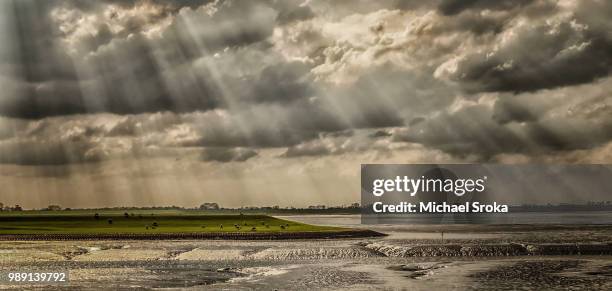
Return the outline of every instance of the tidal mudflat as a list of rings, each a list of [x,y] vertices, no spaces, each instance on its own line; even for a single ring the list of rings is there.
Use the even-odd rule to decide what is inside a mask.
[[[0,241],[0,268],[4,270],[70,270],[70,284],[52,286],[57,289],[79,288],[83,290],[172,288],[199,290],[204,288],[224,290],[275,289],[281,290],[294,289],[368,290],[375,289],[397,290],[491,289],[504,290],[527,289],[566,289],[610,290],[612,286],[612,254],[608,249],[612,244],[612,226],[565,226],[561,225],[525,226],[373,226],[374,230],[386,233],[387,237],[373,238],[261,241],[203,240],[184,240],[46,241]],[[17,286],[6,285],[2,288],[48,289],[41,285]],[[589,253],[586,246],[594,246]]]

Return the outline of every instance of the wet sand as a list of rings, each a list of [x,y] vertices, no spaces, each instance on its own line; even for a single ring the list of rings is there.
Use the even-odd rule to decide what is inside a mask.
[[[469,276],[475,279],[476,286],[483,288],[510,290],[529,284],[533,289],[544,290],[556,289],[609,290],[612,288],[612,262],[603,260],[593,260],[577,259],[557,258],[546,260],[529,260],[512,262],[500,265],[488,270],[474,273]]]
[[[148,241],[136,240],[86,241],[0,241],[0,270],[69,270],[71,282],[67,285],[52,287],[56,289],[78,288],[84,290],[166,288],[228,290],[274,289],[283,290],[327,289],[332,290],[446,290],[450,289],[499,290],[585,289],[590,290],[611,290],[612,258],[611,254],[595,255],[584,253],[539,253],[531,246],[556,245],[573,247],[583,245],[610,246],[612,241],[612,226],[554,227],[538,226],[536,231],[517,226],[481,228],[470,226],[440,226],[411,228],[407,226],[375,226],[375,230],[390,234],[382,238],[369,238],[261,241],[201,240],[170,240]],[[515,254],[502,253],[490,246],[515,246],[521,251]],[[0,286],[4,288],[20,289],[25,286]],[[30,285],[30,289],[47,289],[42,286]],[[443,228],[445,233],[442,241],[439,231]]]

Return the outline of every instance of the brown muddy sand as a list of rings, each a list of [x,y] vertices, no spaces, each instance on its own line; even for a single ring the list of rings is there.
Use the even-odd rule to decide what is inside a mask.
[[[543,243],[539,244],[511,243],[507,244],[434,244],[402,245],[397,245],[387,242],[375,242],[371,243],[361,243],[365,248],[387,257],[471,257],[494,256],[539,256],[562,255],[612,255],[612,243],[600,243],[580,244],[576,243],[550,244]]]
[[[476,273],[469,276],[475,280],[476,289],[507,290],[514,290],[528,286],[532,290],[609,290],[612,279],[612,264],[601,266],[595,270],[585,271],[583,265],[587,262],[580,260],[559,260],[541,261],[536,260],[532,261],[522,261],[509,265],[504,265],[485,271]]]

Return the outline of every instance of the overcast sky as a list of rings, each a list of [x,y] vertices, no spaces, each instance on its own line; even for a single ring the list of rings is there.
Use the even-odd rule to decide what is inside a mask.
[[[0,146],[0,202],[23,205],[28,208],[57,204],[70,207],[170,205],[193,206],[206,202],[219,202],[222,206],[344,204],[358,201],[360,163],[443,163],[466,162],[516,163],[611,163],[612,155],[612,2],[605,0],[441,0],[437,1],[403,0],[164,1],[0,0]]]

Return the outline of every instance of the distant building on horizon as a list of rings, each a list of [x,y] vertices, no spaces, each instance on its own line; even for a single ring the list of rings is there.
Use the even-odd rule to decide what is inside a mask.
[[[57,205],[49,205],[46,209],[46,210],[53,211],[58,211],[62,210],[61,206]]]
[[[220,208],[218,204],[219,203],[211,203],[207,202],[200,205],[199,209],[204,210],[218,210]]]
[[[307,207],[309,208],[307,209],[326,209],[326,206],[324,205],[312,205]]]

